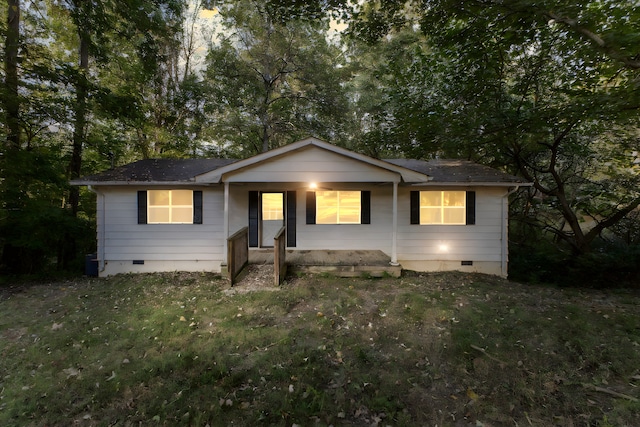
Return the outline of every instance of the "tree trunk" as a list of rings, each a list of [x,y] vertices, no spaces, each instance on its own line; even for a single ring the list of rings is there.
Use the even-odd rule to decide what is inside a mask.
[[[89,64],[89,42],[88,35],[81,30],[79,31],[80,39],[79,57],[80,55],[78,78],[76,84],[75,118],[71,159],[69,165],[69,176],[71,180],[80,177],[82,162],[83,145],[85,136],[87,105],[87,79]],[[74,186],[70,191],[69,203],[71,208],[71,212],[74,217],[77,215],[79,204],[79,188]]]
[[[88,85],[87,80],[89,64],[89,37],[87,33],[79,29],[80,42],[79,53],[79,70],[75,84],[76,94],[76,100],[74,108],[74,127],[71,159],[68,168],[68,174],[70,179],[80,178],[82,162],[83,145],[85,140],[87,107]],[[75,236],[67,231],[61,244],[62,250],[62,257],[59,256],[58,262],[58,266],[63,268],[68,269],[72,260],[77,256],[77,244]],[[80,195],[78,186],[71,186],[69,195],[70,214],[76,218],[79,208],[79,197]]]
[[[4,64],[5,68],[5,103],[7,138],[7,148],[20,148],[20,129],[19,116],[20,102],[18,94],[18,59],[19,45],[20,23],[20,7],[19,0],[8,0],[7,26]]]

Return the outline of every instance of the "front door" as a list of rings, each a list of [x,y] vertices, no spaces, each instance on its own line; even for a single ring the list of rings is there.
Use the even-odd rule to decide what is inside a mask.
[[[260,247],[274,247],[274,238],[277,233],[284,224],[285,215],[284,214],[284,192],[261,192],[260,197]]]

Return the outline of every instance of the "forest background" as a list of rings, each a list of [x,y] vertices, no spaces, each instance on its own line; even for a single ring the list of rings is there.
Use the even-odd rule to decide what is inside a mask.
[[[518,175],[535,184],[512,195],[510,218],[510,275],[514,279],[602,286],[640,284],[640,7],[635,0],[468,0],[351,1],[347,0],[194,1],[172,0],[7,0],[1,19],[2,57],[0,179],[0,270],[6,274],[47,274],[82,271],[86,254],[95,251],[95,199],[91,192],[68,185],[71,179],[143,158],[247,157],[311,135],[373,157],[465,158]]]

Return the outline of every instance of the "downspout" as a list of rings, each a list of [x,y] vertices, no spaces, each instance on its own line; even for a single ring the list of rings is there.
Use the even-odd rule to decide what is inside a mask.
[[[501,276],[507,279],[508,275],[508,204],[509,206],[508,200],[510,195],[514,193],[519,189],[519,184],[507,191],[502,200],[502,225],[501,248]]]
[[[393,202],[392,237],[392,245],[391,258],[390,265],[395,266],[399,266],[397,259],[397,229],[398,207],[398,182],[394,180],[393,185]]]
[[[96,189],[92,185],[88,185],[86,188],[97,196],[97,210],[96,214],[97,230],[97,255],[99,272],[104,272],[105,268],[105,221],[106,223],[105,197],[103,193]]]
[[[229,227],[229,184],[226,180],[224,183],[224,214],[223,237],[224,242],[223,247],[223,261],[221,266],[224,270],[228,265],[228,249]]]

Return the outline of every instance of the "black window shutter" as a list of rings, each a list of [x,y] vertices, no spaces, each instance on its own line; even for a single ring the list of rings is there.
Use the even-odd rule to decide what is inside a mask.
[[[286,194],[286,222],[287,244],[288,247],[296,247],[296,191],[288,191]]]
[[[137,191],[138,213],[138,224],[147,224],[147,191]]]
[[[258,230],[259,208],[259,191],[249,191],[249,217],[248,221],[249,225],[249,247],[258,247]]]
[[[203,224],[203,191],[193,191],[193,224]]]
[[[361,224],[371,224],[371,191],[361,191]]]
[[[476,191],[466,191],[466,225],[474,225],[476,222]]]
[[[306,224],[316,224],[316,196],[315,192],[309,191],[306,194]]]
[[[420,191],[410,191],[410,224],[420,224]]]

